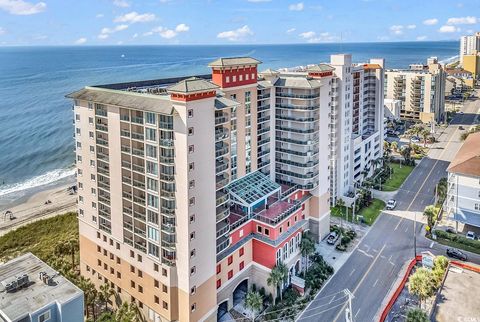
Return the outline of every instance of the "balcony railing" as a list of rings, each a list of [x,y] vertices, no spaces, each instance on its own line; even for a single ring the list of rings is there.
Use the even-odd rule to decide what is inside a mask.
[[[317,92],[317,94],[296,94],[285,92],[278,91],[276,94],[277,97],[291,98],[304,99],[312,99],[317,98],[320,96]]]

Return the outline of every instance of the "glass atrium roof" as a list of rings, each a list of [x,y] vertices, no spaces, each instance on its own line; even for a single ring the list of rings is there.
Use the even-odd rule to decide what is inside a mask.
[[[258,171],[256,171],[245,176],[230,183],[227,188],[230,194],[239,202],[246,206],[251,206],[260,200],[265,199],[274,194],[279,193],[281,189],[280,185],[272,181],[269,177]]]

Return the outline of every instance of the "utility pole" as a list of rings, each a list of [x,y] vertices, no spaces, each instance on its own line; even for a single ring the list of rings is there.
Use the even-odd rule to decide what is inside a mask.
[[[354,295],[348,290],[350,289],[344,289],[344,293],[348,296],[348,306],[345,311],[345,321],[348,322],[353,322],[352,309],[352,300],[354,297]]]
[[[414,213],[414,227],[413,231],[414,239],[414,257],[415,259],[417,254],[416,241],[416,212],[417,214],[416,210]]]

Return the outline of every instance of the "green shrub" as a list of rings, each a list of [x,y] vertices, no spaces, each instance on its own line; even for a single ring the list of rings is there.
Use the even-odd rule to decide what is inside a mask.
[[[480,241],[476,240],[467,239],[466,237],[458,235],[440,230],[435,230],[435,235],[436,233],[437,237],[455,242],[471,247],[480,249]]]

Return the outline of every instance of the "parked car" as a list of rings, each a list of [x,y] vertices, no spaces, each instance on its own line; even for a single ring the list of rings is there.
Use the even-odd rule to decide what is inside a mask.
[[[388,200],[386,207],[387,210],[393,210],[396,206],[396,200],[392,199]]]
[[[474,232],[470,231],[468,231],[466,235],[467,240],[468,239],[475,240],[476,236]]]
[[[465,113],[462,111],[460,111],[459,114],[462,115]]]
[[[450,226],[446,228],[446,232],[450,233],[455,234],[457,233],[455,228],[454,228]]]
[[[420,141],[420,139],[419,138],[414,136],[414,137],[411,138],[411,142],[414,143],[419,143]]]
[[[463,261],[467,261],[467,255],[460,251],[461,250],[451,248],[447,248],[447,249],[446,253],[449,257],[458,259]]]
[[[460,130],[464,130],[464,127],[463,126],[459,126],[458,130],[459,129]]]
[[[334,245],[338,239],[339,238],[339,234],[338,236],[337,232],[333,231],[328,235],[327,239],[327,243],[331,245]]]

